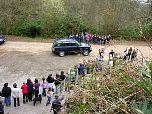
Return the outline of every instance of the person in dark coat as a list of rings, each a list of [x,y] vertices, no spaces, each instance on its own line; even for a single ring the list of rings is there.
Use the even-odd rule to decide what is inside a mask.
[[[84,68],[85,69],[84,65],[80,63],[78,67],[78,74],[84,76],[85,74]]]
[[[11,104],[11,89],[12,88],[8,87],[8,83],[5,83],[3,88],[2,91],[2,96],[5,97],[5,101],[4,101],[6,105],[6,106],[10,106]]]
[[[61,83],[62,79],[61,81],[60,76],[59,74],[56,74],[56,78],[55,83],[54,83],[56,87],[56,91],[53,92],[58,93],[59,93],[61,89]]]
[[[55,80],[52,76],[52,74],[51,74],[47,77],[46,81],[49,83],[51,83],[55,82]]]
[[[64,75],[64,71],[61,71],[60,77],[61,81],[65,80],[66,76]]]
[[[27,83],[26,84],[28,87],[28,99],[30,103],[32,101],[33,93],[34,93],[33,86],[34,86],[30,78],[28,80],[27,78]]]
[[[109,54],[109,58],[111,55],[112,59],[115,55],[115,53],[112,49]]]
[[[61,84],[60,80],[61,82],[60,75],[58,74],[56,74],[56,78],[55,83],[56,86],[60,84]]]
[[[54,114],[59,114],[61,110],[62,104],[61,106],[61,102],[64,98],[64,94],[60,99],[58,95],[55,95],[55,99],[52,103],[52,107],[51,110],[53,110]]]

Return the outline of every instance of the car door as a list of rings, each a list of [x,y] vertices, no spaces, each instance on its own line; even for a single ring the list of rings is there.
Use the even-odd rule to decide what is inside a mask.
[[[57,52],[64,51],[66,50],[65,47],[66,47],[64,42],[62,42],[58,43],[58,44],[55,48],[56,53]]]
[[[71,52],[78,52],[78,45],[79,47],[78,43],[74,42],[72,42],[71,44],[70,42],[71,48]]]
[[[71,46],[70,42],[65,42],[65,52],[72,52],[71,47]]]

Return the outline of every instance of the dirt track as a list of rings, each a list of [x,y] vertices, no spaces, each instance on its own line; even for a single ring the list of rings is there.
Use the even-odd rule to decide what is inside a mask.
[[[47,75],[51,73],[54,75],[62,70],[66,72],[68,71],[69,67],[81,62],[84,59],[94,59],[98,54],[98,49],[105,46],[93,45],[92,46],[93,50],[88,57],[84,57],[83,55],[68,55],[64,57],[58,57],[58,56],[51,53],[51,43],[47,43],[29,42],[11,42],[9,41],[5,44],[0,46],[0,91],[6,81],[7,82],[8,82],[11,87],[14,82],[15,82],[20,86],[24,80],[25,82],[27,78],[31,78],[33,81],[35,77],[41,79],[42,77],[46,77]],[[45,99],[44,99],[42,104],[35,107],[33,107],[30,103],[25,105],[21,104],[21,107],[16,108],[16,111],[13,106],[9,107],[6,108],[6,112],[8,112],[11,114],[21,114],[21,110],[23,114],[49,114],[49,111],[50,107],[45,107],[44,102],[45,104]],[[130,46],[138,48],[146,58],[152,58],[152,52],[148,46],[139,43],[139,44],[134,43],[132,44],[123,44],[108,46],[105,47],[105,52],[106,57],[105,57],[107,60],[107,56],[110,50],[113,49],[117,52],[123,52],[123,51],[126,47],[130,47]],[[139,58],[141,56],[140,52],[139,54]]]

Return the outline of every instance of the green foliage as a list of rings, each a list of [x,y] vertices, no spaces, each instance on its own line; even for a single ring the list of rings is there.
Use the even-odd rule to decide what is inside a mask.
[[[152,62],[146,61],[145,60],[145,64],[141,67],[139,67],[139,71],[141,72],[142,76],[141,75],[140,79],[139,79],[134,82],[141,88],[145,90],[147,94],[152,95],[152,76],[151,78],[152,74]]]
[[[148,37],[150,39],[152,36],[152,22],[148,22],[150,23],[146,23],[143,27],[143,32],[147,39]]]
[[[121,30],[119,33],[121,37],[122,35],[122,38],[129,40],[135,40],[139,38],[140,37],[139,33],[139,29],[137,27],[133,26],[130,26],[126,28],[127,29]]]
[[[119,34],[121,37],[122,35],[122,38],[129,40],[140,40],[141,36],[140,37],[139,28],[138,27],[131,25],[133,26],[130,26],[125,29],[120,31]],[[143,34],[147,39],[148,37],[148,40],[151,40],[152,34],[152,22],[148,22],[150,23],[146,23],[142,26]]]
[[[45,23],[41,20],[28,20],[30,21],[25,21],[18,23],[13,26],[12,27],[10,31],[10,35],[11,34],[19,36],[23,36],[34,37],[42,35],[41,34],[42,29],[43,27],[43,23]]]
[[[135,112],[137,113],[135,114],[152,114],[152,103],[147,99],[145,99],[144,102],[139,102],[138,104],[135,102],[132,103],[132,108],[134,111]]]
[[[83,103],[82,101],[78,101],[75,99],[71,99],[67,102],[69,103],[65,105],[70,106],[67,108],[69,108],[71,113],[74,114],[79,114],[77,113],[81,114],[85,114],[85,111],[86,113],[89,109],[90,111],[90,107],[89,103]],[[75,110],[76,109],[78,110]]]
[[[35,37],[39,36],[48,37],[65,37],[70,35],[71,34],[75,34],[81,32],[79,31],[83,31],[87,30],[87,28],[84,22],[82,21],[77,17],[64,16],[60,16],[60,17],[53,14],[51,14],[41,19],[35,19],[26,21],[22,21],[12,26],[9,33],[13,35],[22,36]]]
[[[78,0],[80,1],[72,0],[33,0],[32,1],[26,0],[12,1],[8,0],[0,0],[0,24],[1,24],[0,28],[0,32],[5,34],[18,35],[33,37],[41,36],[44,37],[50,37],[54,38],[59,37],[64,37],[81,32],[88,32],[99,35],[105,35],[109,34],[117,36],[121,36],[127,40],[138,39],[140,38],[138,29],[136,19],[143,16],[148,17],[147,12],[145,12],[149,10],[148,7],[142,7],[139,2],[135,1],[125,0],[96,0],[97,1],[89,0]],[[142,21],[144,26],[143,25],[143,29],[144,35],[149,39],[152,35],[152,22],[147,23],[147,21]],[[97,7],[91,7],[95,5]]]

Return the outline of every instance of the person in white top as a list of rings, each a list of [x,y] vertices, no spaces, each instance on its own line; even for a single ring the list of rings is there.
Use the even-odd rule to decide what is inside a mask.
[[[21,89],[17,88],[17,84],[15,82],[13,85],[12,92],[12,96],[14,100],[14,107],[16,107],[16,103],[17,101],[17,105],[20,106],[20,99],[19,101],[20,95],[20,90]]]

